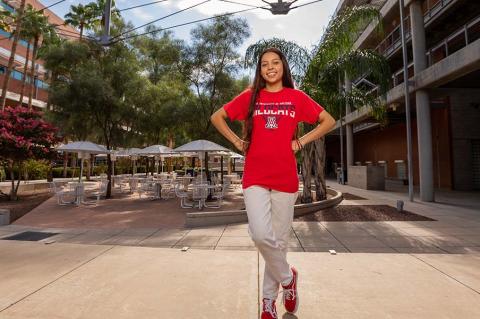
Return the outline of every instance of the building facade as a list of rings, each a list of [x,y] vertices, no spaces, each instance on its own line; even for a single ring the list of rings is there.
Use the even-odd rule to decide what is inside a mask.
[[[35,67],[35,73],[32,80],[32,76],[27,73],[27,82],[25,90],[25,95],[23,99],[23,105],[28,105],[28,93],[31,88],[32,83],[34,83],[34,93],[32,103],[34,107],[41,109],[46,107],[48,98],[48,76],[41,59],[37,59]],[[7,100],[6,105],[19,105],[20,93],[24,71],[24,67],[26,60],[28,42],[24,40],[20,40],[17,46],[14,65],[14,69],[11,75],[7,92]],[[0,29],[0,94],[11,52],[13,41],[10,33]],[[49,24],[54,25],[58,35],[63,38],[74,39],[78,39],[79,33],[74,29],[69,26],[65,26],[63,20],[48,9],[44,9],[43,14],[48,17]],[[12,1],[0,0],[0,7],[4,10],[14,13],[20,6],[20,1],[16,0]],[[41,2],[36,0],[27,0],[26,3],[39,11],[45,7]],[[28,68],[30,70],[33,45],[31,45],[30,50]]]
[[[421,201],[434,201],[434,189],[465,190],[480,190],[480,1],[466,0],[404,0],[404,7],[411,113],[413,152],[413,181],[419,188]],[[400,27],[399,0],[364,1],[358,0],[341,0],[336,11],[340,12],[347,6],[373,3],[380,6],[384,33],[380,36],[374,30],[376,26],[372,23],[365,28],[356,41],[355,48],[373,49],[387,57],[392,73],[391,88],[386,97],[388,124],[383,128],[371,117],[368,106],[356,108],[344,117],[346,133],[344,155],[346,165],[385,165],[386,179],[406,181],[407,177],[407,147],[402,45]],[[339,130],[327,136],[327,159],[333,163],[340,163]],[[354,79],[352,85],[365,85],[366,79]]]

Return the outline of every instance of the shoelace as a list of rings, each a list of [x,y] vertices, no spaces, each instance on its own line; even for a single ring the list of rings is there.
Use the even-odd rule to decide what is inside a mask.
[[[277,318],[277,315],[273,307],[273,300],[266,299],[266,301],[264,301],[264,311],[273,316],[271,317]]]
[[[295,297],[295,293],[294,289],[284,289],[280,292],[283,294],[282,302],[284,305],[284,300],[293,300]]]

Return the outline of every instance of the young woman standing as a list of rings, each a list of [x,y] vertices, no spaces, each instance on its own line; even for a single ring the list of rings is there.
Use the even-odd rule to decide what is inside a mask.
[[[335,121],[321,106],[301,91],[295,89],[288,63],[283,53],[275,48],[269,48],[262,52],[257,63],[253,86],[243,92],[212,115],[211,120],[213,124],[223,136],[233,143],[238,150],[245,152],[246,156],[243,179],[243,191],[249,226],[249,233],[265,261],[263,288],[263,296],[262,319],[277,318],[275,303],[278,295],[279,283],[283,288],[283,302],[287,312],[295,313],[299,304],[297,288],[298,274],[297,270],[289,265],[286,258],[288,240],[293,219],[294,207],[297,196],[299,182],[296,167],[295,153],[309,143],[323,136],[333,128]],[[300,138],[295,138],[298,122],[319,123],[315,129]],[[245,121],[243,139],[239,138],[228,126],[226,122],[227,117],[231,120]]]

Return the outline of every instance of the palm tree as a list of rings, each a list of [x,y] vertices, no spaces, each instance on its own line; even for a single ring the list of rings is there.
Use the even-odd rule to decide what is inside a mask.
[[[308,50],[291,41],[287,41],[277,38],[273,38],[267,40],[263,39],[249,46],[246,51],[245,56],[245,61],[244,63],[245,67],[255,67],[260,54],[264,50],[270,47],[274,47],[277,48],[283,52],[288,60],[292,75],[297,85],[301,82],[311,61],[311,56]]]
[[[275,47],[284,52],[291,66],[293,76],[302,89],[315,100],[325,107],[327,111],[337,118],[341,118],[341,110],[348,103],[354,107],[360,107],[364,105],[372,105],[372,112],[377,119],[381,120],[385,112],[381,97],[386,94],[390,72],[385,58],[372,51],[366,50],[354,50],[353,45],[360,31],[373,19],[379,20],[379,10],[371,6],[349,7],[330,22],[321,42],[310,55],[305,49],[292,42],[286,41],[280,39],[262,40],[250,46],[246,51],[245,66],[252,66],[258,58],[259,54],[267,47]],[[322,138],[306,146],[301,152],[303,188],[302,203],[312,202],[311,187],[312,170],[315,183],[316,200],[326,199],[326,189],[324,172],[325,160],[325,140]],[[358,88],[353,88],[351,92],[339,91],[339,85],[344,82],[345,76],[354,79],[367,75],[374,83],[378,83],[377,96]],[[299,129],[304,132],[312,130],[315,126],[304,124]]]
[[[15,58],[16,50],[20,36],[20,35],[26,0],[21,0],[20,6],[16,14],[15,19],[16,26],[15,27],[11,52],[7,68],[4,78],[2,89],[2,94],[0,98],[0,103],[3,111],[4,110],[6,101],[6,96],[10,79],[10,76],[13,70]]]
[[[105,8],[106,0],[97,0],[96,2],[92,2],[88,4],[92,9],[94,13],[93,16],[92,22],[92,26],[96,33],[97,33],[101,32],[104,25],[105,19]],[[111,18],[114,19],[120,18],[120,12],[115,7],[116,5],[115,0],[112,0],[111,5]]]
[[[70,12],[65,15],[65,24],[68,24],[74,27],[78,27],[80,31],[79,39],[82,40],[83,36],[84,29],[90,29],[97,13],[96,10],[95,3],[90,3],[86,5],[78,4],[77,6],[71,5]]]
[[[30,4],[26,7],[25,11],[22,25],[22,29],[20,33],[20,37],[27,42],[27,50],[26,54],[24,67],[21,87],[20,92],[19,106],[22,106],[25,88],[28,76],[28,64],[30,55],[31,41],[33,37],[32,32],[32,24],[35,19],[31,17],[35,17],[36,11]]]
[[[60,38],[54,28],[48,30],[47,34],[44,34],[42,44],[38,50],[37,57],[45,60],[46,56],[53,50],[60,47],[67,40]],[[48,68],[48,72],[45,76],[45,80],[54,81],[58,75],[57,72],[59,65],[54,68]],[[50,94],[49,93],[47,103],[47,110],[49,110],[51,106]]]
[[[340,120],[343,116],[342,110],[347,104],[353,108],[358,108],[368,104],[376,120],[383,122],[386,111],[384,103],[384,98],[388,89],[390,74],[389,66],[385,58],[372,50],[354,48],[354,43],[361,31],[372,21],[378,22],[377,32],[381,33],[380,14],[378,8],[371,6],[355,6],[347,8],[332,20],[314,54],[303,81],[302,89],[313,98],[326,106],[327,111]],[[326,198],[326,191],[324,171],[325,159],[325,150],[324,137],[306,146],[301,153],[303,158],[302,169],[302,174],[304,182],[304,188],[302,202],[311,202],[311,172],[314,171],[315,189],[317,200]],[[356,79],[366,77],[373,83],[377,84],[376,93],[356,86],[348,91],[343,89],[344,79]],[[305,125],[307,130],[312,128]]]
[[[31,18],[31,29],[30,29],[33,41],[33,48],[30,74],[31,78],[31,85],[29,95],[29,99],[28,106],[30,110],[32,107],[32,101],[35,88],[35,65],[37,57],[37,53],[40,43],[46,33],[53,32],[54,28],[48,21],[48,17],[44,16],[42,12],[36,11],[33,15],[29,17],[29,21]]]

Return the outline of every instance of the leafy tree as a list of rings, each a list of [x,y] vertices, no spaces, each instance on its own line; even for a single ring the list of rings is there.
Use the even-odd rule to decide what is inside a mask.
[[[134,53],[126,43],[119,42],[106,49],[92,41],[74,45],[70,44],[62,46],[58,51],[52,51],[50,55],[46,57],[47,64],[58,63],[59,67],[57,70],[58,78],[52,82],[51,95],[53,107],[53,117],[59,124],[70,123],[74,119],[78,125],[94,135],[96,142],[103,144],[109,149],[126,144],[138,112],[142,108],[138,104],[137,95],[144,90],[145,79],[141,77],[139,64]],[[111,181],[112,163],[108,155],[108,177]],[[107,192],[107,197],[111,197],[111,182]],[[78,47],[80,52],[73,52],[73,47]],[[89,122],[92,126],[87,128],[85,124]],[[63,72],[64,76],[60,76]]]
[[[178,73],[181,54],[184,45],[182,41],[173,38],[171,32],[162,31],[154,26],[149,25],[146,30],[148,32],[152,32],[148,35],[139,37],[134,40],[134,45],[138,52],[138,56],[142,66],[148,74],[149,80],[154,84],[158,84],[162,79],[167,80],[174,80],[178,78],[180,74]]]
[[[6,96],[10,79],[10,76],[13,70],[15,58],[16,50],[20,36],[26,0],[21,0],[20,6],[16,13],[14,18],[15,22],[15,27],[12,46],[11,48],[11,52],[6,72],[4,78],[2,89],[2,94],[0,98],[0,102],[2,110],[4,110],[6,102]]]
[[[57,129],[51,124],[45,121],[42,117],[42,113],[22,107],[13,108],[8,106],[2,111],[0,111],[0,160],[7,164],[10,171],[11,183],[10,200],[17,200],[17,193],[20,181],[20,175],[15,186],[15,180],[14,169],[21,167],[26,160],[33,159],[47,159],[56,155],[56,151],[52,147],[61,141],[57,134]]]
[[[245,20],[228,17],[217,17],[211,23],[199,25],[191,31],[192,44],[185,49],[183,60],[182,69],[189,82],[193,86],[196,97],[195,106],[191,111],[192,117],[189,124],[196,128],[193,138],[210,138],[216,135],[211,128],[210,116],[233,96],[222,92],[231,92],[231,86],[234,81],[233,75],[239,70],[241,64],[240,57],[236,50],[250,34],[248,25]]]

